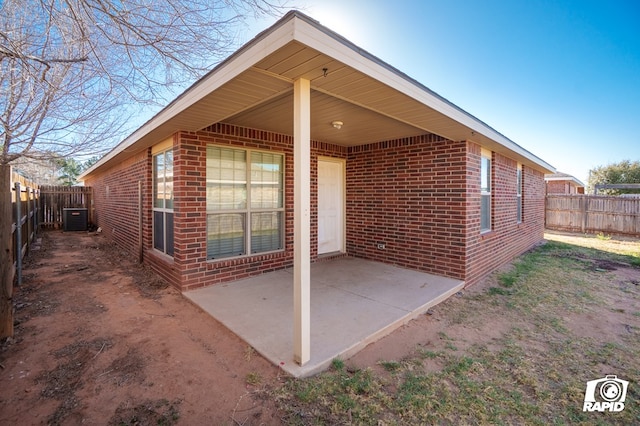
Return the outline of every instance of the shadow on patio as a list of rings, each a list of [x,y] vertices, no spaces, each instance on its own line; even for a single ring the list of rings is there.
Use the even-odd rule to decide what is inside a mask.
[[[291,268],[247,279],[185,292],[185,296],[222,323],[253,347],[257,352],[295,377],[303,377],[315,374],[328,367],[334,358],[346,359],[366,346],[391,332],[462,289],[465,282],[351,257],[315,263],[311,267],[311,360],[302,367],[293,361],[293,276]]]

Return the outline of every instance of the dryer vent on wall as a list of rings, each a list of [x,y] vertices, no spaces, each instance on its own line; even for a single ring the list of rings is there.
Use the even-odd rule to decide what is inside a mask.
[[[86,231],[88,228],[88,217],[87,208],[63,208],[63,231]]]

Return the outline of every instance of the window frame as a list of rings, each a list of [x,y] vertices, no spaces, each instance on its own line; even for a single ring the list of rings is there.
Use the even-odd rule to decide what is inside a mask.
[[[481,149],[480,173],[480,193],[481,197],[480,214],[480,233],[485,233],[493,231],[492,208],[492,173],[493,175],[492,166],[492,152],[483,148]],[[488,223],[488,226],[483,227],[483,224],[485,216]],[[486,186],[483,187],[483,178],[486,178]],[[486,163],[487,165],[487,170],[483,170]],[[487,200],[483,206],[483,200]],[[486,213],[484,209],[485,205],[487,209]]]
[[[516,178],[516,202],[517,206],[516,211],[516,222],[519,224],[523,222],[523,212],[524,208],[523,203],[523,169],[522,164],[518,163],[517,165]]]
[[[245,169],[244,188],[245,198],[243,208],[221,209],[210,209],[209,204],[209,175],[207,166],[206,179],[206,218],[207,222],[206,233],[206,257],[208,262],[216,262],[239,258],[245,258],[279,252],[283,252],[285,248],[286,220],[285,216],[286,206],[286,156],[284,152],[240,147],[229,145],[208,144],[206,158],[209,159],[209,148],[222,149],[244,152]],[[252,207],[252,188],[260,182],[252,179],[253,153],[269,154],[280,158],[279,186],[278,190],[280,207]],[[211,216],[233,215],[231,214],[239,214],[243,216],[242,228],[243,232],[243,253],[235,255],[223,255],[219,257],[209,257],[209,221]],[[276,213],[278,224],[278,249],[253,252],[252,242],[254,235],[253,222],[254,216],[263,213]]]
[[[174,253],[174,207],[175,203],[174,190],[174,158],[173,145],[169,149],[163,146],[152,153],[152,183],[153,187],[152,210],[152,249],[167,256],[173,257]],[[167,197],[162,198],[162,207],[158,207],[156,204],[158,200],[158,157],[163,157],[162,175],[163,181],[163,193],[165,194],[170,190],[171,207],[167,207]],[[162,249],[158,248],[156,242],[156,234],[157,226],[156,213],[162,213]],[[169,190],[167,187],[167,178],[168,174],[167,161],[167,154],[171,153],[171,166],[170,170],[171,182],[171,186]],[[168,219],[170,215],[170,224],[172,225],[168,226]]]

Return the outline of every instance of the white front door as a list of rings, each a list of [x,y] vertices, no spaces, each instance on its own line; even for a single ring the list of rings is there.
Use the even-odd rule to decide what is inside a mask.
[[[344,181],[345,165],[343,160],[337,159],[318,159],[318,254],[321,254],[344,251]]]

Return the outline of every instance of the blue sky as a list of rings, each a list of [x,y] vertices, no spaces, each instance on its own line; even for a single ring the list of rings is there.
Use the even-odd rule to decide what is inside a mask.
[[[640,160],[640,0],[568,1],[534,0],[443,0],[439,1],[423,0],[295,0],[298,8],[321,23],[443,96],[563,172],[569,173],[586,183],[589,169],[625,159]],[[247,32],[243,43],[273,23],[275,19],[256,22]]]

